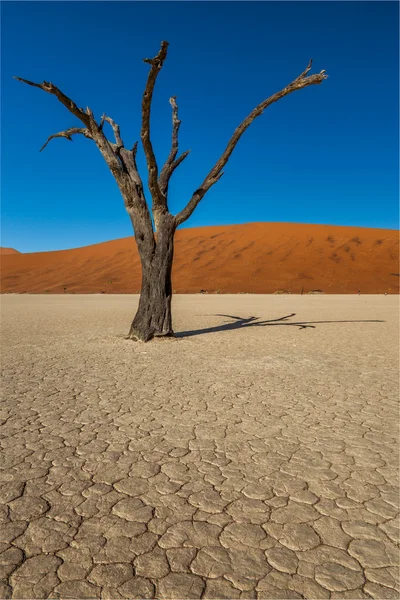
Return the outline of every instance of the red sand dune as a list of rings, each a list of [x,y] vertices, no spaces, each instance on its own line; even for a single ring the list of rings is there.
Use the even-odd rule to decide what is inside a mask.
[[[251,223],[242,225],[205,227],[179,230],[176,235],[173,288],[177,292],[195,293],[201,290],[225,293],[251,292],[256,293],[272,293],[282,290],[297,293],[318,290],[328,293],[394,293],[399,292],[399,231],[393,230],[334,226],[279,223]],[[36,253],[7,255],[2,257],[2,292],[55,293],[138,293],[141,284],[140,263],[133,236],[77,249]]]
[[[12,248],[8,248],[0,247],[0,255],[9,255],[20,254],[20,252]]]

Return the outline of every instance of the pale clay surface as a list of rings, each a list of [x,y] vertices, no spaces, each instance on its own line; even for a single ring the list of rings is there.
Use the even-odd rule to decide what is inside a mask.
[[[1,558],[1,598],[349,598],[398,598],[398,362],[397,332],[398,296],[311,296],[199,295],[174,297],[174,327],[178,333],[210,328],[209,332],[144,345],[125,340],[138,298],[130,296],[2,296],[2,385]],[[277,326],[245,327],[213,331],[214,327],[234,321],[217,313],[270,320],[297,313]],[[385,322],[318,323],[314,329],[300,329],[289,322],[377,320]]]

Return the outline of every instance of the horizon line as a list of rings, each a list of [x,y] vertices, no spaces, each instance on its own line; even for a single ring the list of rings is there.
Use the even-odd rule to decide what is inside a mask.
[[[354,225],[342,225],[327,223],[310,223],[287,221],[248,221],[250,222],[227,224],[205,225],[178,227],[176,231],[191,229],[203,229],[235,227],[242,227],[248,225],[292,225],[318,227],[330,227],[375,230],[382,230],[394,232],[400,232],[399,226],[395,229],[387,227],[364,226]],[[67,248],[42,250],[38,251],[28,251],[22,252],[11,246],[0,246],[1,249],[9,249],[14,250],[20,254],[33,254],[55,252],[62,252],[72,250],[76,250],[104,244],[111,243],[115,241],[127,239],[131,237],[134,238],[134,232],[129,236],[118,237],[93,243],[86,244],[82,246],[75,246]]]

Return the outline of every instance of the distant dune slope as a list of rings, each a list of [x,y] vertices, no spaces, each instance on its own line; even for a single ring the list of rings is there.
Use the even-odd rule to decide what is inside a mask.
[[[9,255],[20,254],[20,252],[12,248],[8,248],[0,247],[0,255]]]
[[[328,293],[356,293],[359,289],[363,293],[399,293],[399,231],[337,226],[276,223],[252,223],[243,225],[207,227],[178,230],[176,235],[175,256],[173,275],[173,289],[177,292],[195,293],[201,291],[235,293],[241,292],[268,293],[284,290],[296,293],[318,290]],[[133,238],[124,238],[86,247],[68,250],[27,254],[9,253],[2,257],[1,292],[56,293],[134,293],[140,290],[141,280],[139,259]]]

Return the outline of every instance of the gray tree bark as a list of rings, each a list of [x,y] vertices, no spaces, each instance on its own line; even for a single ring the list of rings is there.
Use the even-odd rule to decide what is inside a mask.
[[[154,249],[151,251],[139,241],[138,246],[142,269],[142,283],[138,309],[132,323],[128,336],[131,340],[148,341],[154,337],[173,336],[171,307],[172,293],[172,285],[171,276],[173,260],[175,224],[174,218],[166,213],[159,221],[159,226],[157,232],[157,239]]]
[[[40,84],[16,77],[16,79],[53,95],[76,117],[80,120],[84,127],[72,127],[50,136],[42,147],[41,152],[53,138],[62,137],[72,141],[72,135],[80,134],[95,142],[117,183],[132,223],[142,267],[142,283],[138,309],[130,328],[128,339],[146,342],[156,337],[173,336],[171,308],[172,290],[171,276],[173,259],[175,229],[190,217],[205,194],[223,176],[223,170],[240,138],[253,121],[270,105],[287,95],[310,85],[320,84],[327,76],[324,71],[309,76],[312,60],[302,73],[282,90],[274,94],[259,104],[242,122],[235,130],[220,158],[194,193],[185,207],[175,216],[170,213],[168,207],[168,187],[171,176],[191,151],[186,151],[178,157],[178,135],[181,122],[178,117],[178,107],[175,96],[169,99],[172,109],[172,137],[171,150],[160,173],[151,140],[150,129],[151,104],[156,80],[167,56],[168,44],[165,40],[155,58],[143,59],[150,67],[142,102],[142,116],[141,139],[148,169],[148,188],[152,197],[151,210],[146,200],[142,182],[136,163],[137,141],[131,150],[125,147],[121,137],[119,126],[109,117],[104,114],[98,124],[89,106],[85,110],[79,107],[55,85],[45,81]],[[112,127],[115,141],[110,141],[103,132],[105,122]]]

